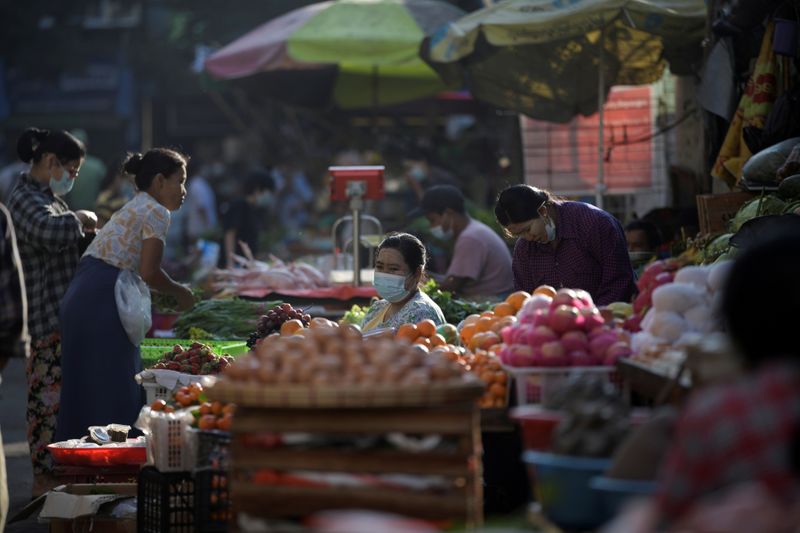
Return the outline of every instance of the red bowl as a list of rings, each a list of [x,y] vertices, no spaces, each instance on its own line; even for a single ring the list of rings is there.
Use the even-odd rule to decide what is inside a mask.
[[[48,448],[53,457],[55,463],[65,465],[103,466],[122,465],[137,465],[146,463],[146,448],[142,446],[136,447],[113,447],[81,448],[61,448],[50,444]]]

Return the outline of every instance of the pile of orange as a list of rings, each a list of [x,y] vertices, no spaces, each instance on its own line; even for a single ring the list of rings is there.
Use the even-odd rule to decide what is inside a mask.
[[[236,409],[236,405],[232,403],[226,404],[219,402],[208,402],[201,383],[193,383],[181,387],[174,393],[172,399],[169,403],[162,399],[155,400],[150,406],[152,411],[170,413],[175,412],[176,409],[191,408],[194,419],[192,425],[202,430],[213,430],[230,431],[234,413]]]
[[[426,319],[414,324],[404,324],[399,327],[395,335],[396,339],[423,346],[428,350],[447,345],[445,337],[437,332],[437,327],[433,320]]]
[[[464,358],[464,362],[469,370],[478,376],[484,383],[486,388],[484,394],[479,400],[479,406],[482,408],[502,408],[507,406],[508,398],[508,377],[506,373],[502,368],[500,361],[494,354],[479,349],[475,354],[467,354]]]
[[[531,295],[524,291],[517,291],[507,297],[505,301],[499,303],[490,311],[485,311],[479,315],[475,314],[467,317],[461,330],[461,337],[463,344],[473,351],[481,349],[486,350],[501,343],[500,334],[503,328],[512,325],[516,322],[516,315]]]

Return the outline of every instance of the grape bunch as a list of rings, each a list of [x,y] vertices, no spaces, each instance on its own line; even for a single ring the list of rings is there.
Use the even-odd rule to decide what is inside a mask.
[[[294,319],[299,319],[303,324],[307,328],[312,317],[301,309],[297,309],[287,303],[282,304],[274,307],[259,319],[256,332],[252,333],[247,342],[248,347],[252,349],[257,343],[261,339],[275,332],[279,332],[282,324],[287,321]]]

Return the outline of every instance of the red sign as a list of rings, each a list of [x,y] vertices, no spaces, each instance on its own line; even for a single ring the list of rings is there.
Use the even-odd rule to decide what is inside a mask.
[[[599,122],[598,113],[588,117],[579,116],[566,124],[549,123],[522,117],[522,133],[526,183],[561,194],[578,195],[593,194],[598,172],[598,155],[597,151]],[[604,110],[604,137],[606,160],[604,167],[604,178],[609,193],[623,192],[650,187],[652,182],[652,141],[648,138],[653,132],[653,119],[651,105],[651,88],[647,86],[612,88]]]

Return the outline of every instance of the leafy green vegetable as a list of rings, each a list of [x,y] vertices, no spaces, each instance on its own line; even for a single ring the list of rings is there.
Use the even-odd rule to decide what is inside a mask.
[[[781,214],[787,204],[776,196],[770,195],[767,195],[754,199],[748,202],[741,208],[730,222],[730,233],[736,233],[744,223],[752,219],[760,216],[776,214]]]
[[[473,302],[456,298],[448,291],[442,291],[438,286],[435,280],[430,280],[422,287],[422,291],[426,293],[441,308],[447,322],[451,324],[458,324],[470,314],[479,314],[484,311],[492,309],[494,305],[490,302]]]
[[[266,302],[256,302],[234,298],[233,299],[205,300],[198,303],[189,311],[181,314],[174,326],[175,335],[179,338],[191,338],[192,329],[201,329],[210,334],[210,339],[247,339],[250,334],[256,330],[259,317],[273,307],[282,303],[278,301]]]

